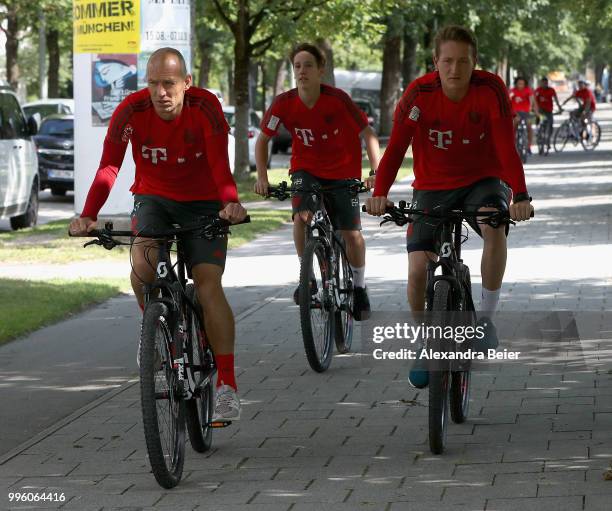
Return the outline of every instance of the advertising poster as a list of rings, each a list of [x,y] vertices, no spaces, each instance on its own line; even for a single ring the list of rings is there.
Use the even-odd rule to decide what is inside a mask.
[[[73,0],[74,53],[138,53],[140,44],[140,2],[136,0],[111,1],[95,0]]]
[[[138,81],[139,87],[146,87],[146,63],[151,53],[160,48],[170,46],[181,52],[186,61],[187,69],[191,70],[190,27],[190,0],[141,0],[141,11],[142,25],[140,55],[138,62]]]
[[[137,54],[98,54],[92,56],[91,73],[92,95],[92,126],[107,126],[115,109],[124,98],[137,90]]]

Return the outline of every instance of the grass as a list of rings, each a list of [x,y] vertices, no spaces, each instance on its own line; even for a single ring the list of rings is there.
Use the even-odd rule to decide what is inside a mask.
[[[256,172],[252,172],[245,178],[237,180],[238,191],[241,202],[260,201],[265,199],[253,192],[253,188],[256,181]],[[274,168],[268,170],[268,179],[271,184],[275,184],[284,181],[290,182],[287,168]],[[398,181],[412,174],[412,170],[413,161],[411,157],[406,157],[403,161],[402,165],[399,170],[396,179]],[[370,169],[368,159],[363,159],[362,164],[363,174],[362,179],[367,178]]]
[[[71,238],[67,236],[69,220],[61,220],[37,227],[14,232],[0,233],[0,260],[4,263],[66,264],[77,262],[99,260],[124,261],[129,257],[129,247],[117,247],[110,251],[94,246],[83,248],[86,238]],[[290,219],[290,212],[265,209],[250,210],[251,223],[232,228],[229,245],[231,249],[250,241],[258,235],[275,230]]]
[[[120,293],[126,291],[127,280],[113,279],[61,280],[38,281],[7,279],[0,279],[0,301],[3,305],[0,309],[0,345],[27,333],[64,318],[71,313],[78,312],[93,304],[102,302]]]

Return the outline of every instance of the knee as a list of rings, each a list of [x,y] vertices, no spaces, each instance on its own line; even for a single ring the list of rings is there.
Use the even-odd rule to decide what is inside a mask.
[[[494,228],[487,224],[479,224],[483,240],[487,241],[491,240],[495,240],[501,238],[505,238],[505,225],[503,224],[496,228]],[[483,207],[478,209],[480,211],[500,211],[500,208],[490,207]]]
[[[342,230],[342,236],[344,240],[347,245],[352,246],[359,245],[364,243],[364,239],[360,230]]]
[[[409,285],[413,287],[423,287],[426,282],[426,264],[421,264],[420,262],[411,264],[409,269],[408,276]]]

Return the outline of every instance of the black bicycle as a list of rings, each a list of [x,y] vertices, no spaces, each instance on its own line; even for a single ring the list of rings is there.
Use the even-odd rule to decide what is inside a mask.
[[[163,488],[172,488],[180,482],[185,458],[185,424],[193,450],[201,453],[210,449],[212,442],[212,428],[229,426],[231,422],[213,422],[215,358],[205,332],[203,315],[193,284],[188,282],[188,275],[183,248],[183,241],[187,236],[211,239],[228,235],[230,223],[217,217],[205,217],[196,225],[164,231],[138,232],[137,237],[147,239],[141,243],[157,242],[157,260],[155,282],[144,285],[145,301],[139,350],[141,401],[146,446],[153,474]],[[131,246],[135,243],[132,231],[114,231],[111,223],[107,223],[104,229],[92,231],[89,235],[96,238],[83,246],[100,245],[109,250],[119,245]],[[172,244],[176,244],[176,261],[171,261]],[[130,241],[122,241],[120,237],[130,237]],[[242,224],[251,221],[247,215]]]
[[[545,115],[540,115],[540,118],[536,135],[538,150],[539,155],[547,156],[549,153],[553,131],[553,116],[563,112],[560,109],[559,111],[551,113],[551,116]]]
[[[515,133],[515,143],[517,151],[523,163],[527,162],[529,146],[528,137],[528,132],[527,121],[525,117],[521,116],[520,115],[519,120]]]
[[[583,105],[578,98],[573,98],[578,102],[579,106],[578,110],[570,111],[569,117],[559,127],[555,133],[553,141],[555,152],[562,152],[568,142],[572,142],[575,147],[580,143],[585,151],[593,151],[598,145],[601,138],[601,128],[598,122],[590,118],[583,121],[581,117]]]
[[[514,224],[507,211],[467,212],[457,209],[444,210],[440,208],[429,211],[413,208],[404,201],[400,201],[397,207],[388,207],[381,223],[393,222],[399,226],[413,222],[415,215],[423,216],[437,223],[435,238],[435,251],[438,255],[437,260],[430,260],[427,265],[426,305],[427,317],[441,322],[474,327],[477,321],[472,295],[470,271],[461,258],[461,245],[468,239],[462,228],[464,220],[477,218],[477,222],[495,227],[505,224]],[[469,405],[471,365],[469,359],[458,364],[447,361],[436,361],[435,367],[429,366],[429,441],[430,449],[433,454],[440,454],[445,450],[449,409],[452,420],[456,423],[461,423],[467,420]],[[450,349],[463,350],[467,348],[457,341],[450,340]]]
[[[285,181],[277,186],[269,186],[267,197],[272,197],[282,200],[292,197],[295,193],[310,193],[315,206],[312,221],[306,228],[305,246],[301,265],[298,297],[302,335],[305,350],[310,367],[317,372],[324,372],[330,366],[332,355],[332,341],[341,355],[351,350],[353,332],[353,315],[354,295],[353,276],[346,252],[344,241],[335,231],[324,205],[323,197],[325,192],[349,186],[354,195],[368,191],[363,182],[356,180],[349,180],[343,184],[315,187],[309,189],[289,187]]]

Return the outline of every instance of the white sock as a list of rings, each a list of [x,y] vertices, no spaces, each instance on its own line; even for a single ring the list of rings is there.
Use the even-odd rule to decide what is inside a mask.
[[[496,311],[498,304],[501,292],[501,288],[494,290],[489,290],[483,287],[482,286],[481,305],[480,310],[485,313],[492,314]]]
[[[355,287],[365,288],[365,265],[358,268],[351,265],[350,266],[353,273],[353,283]]]

